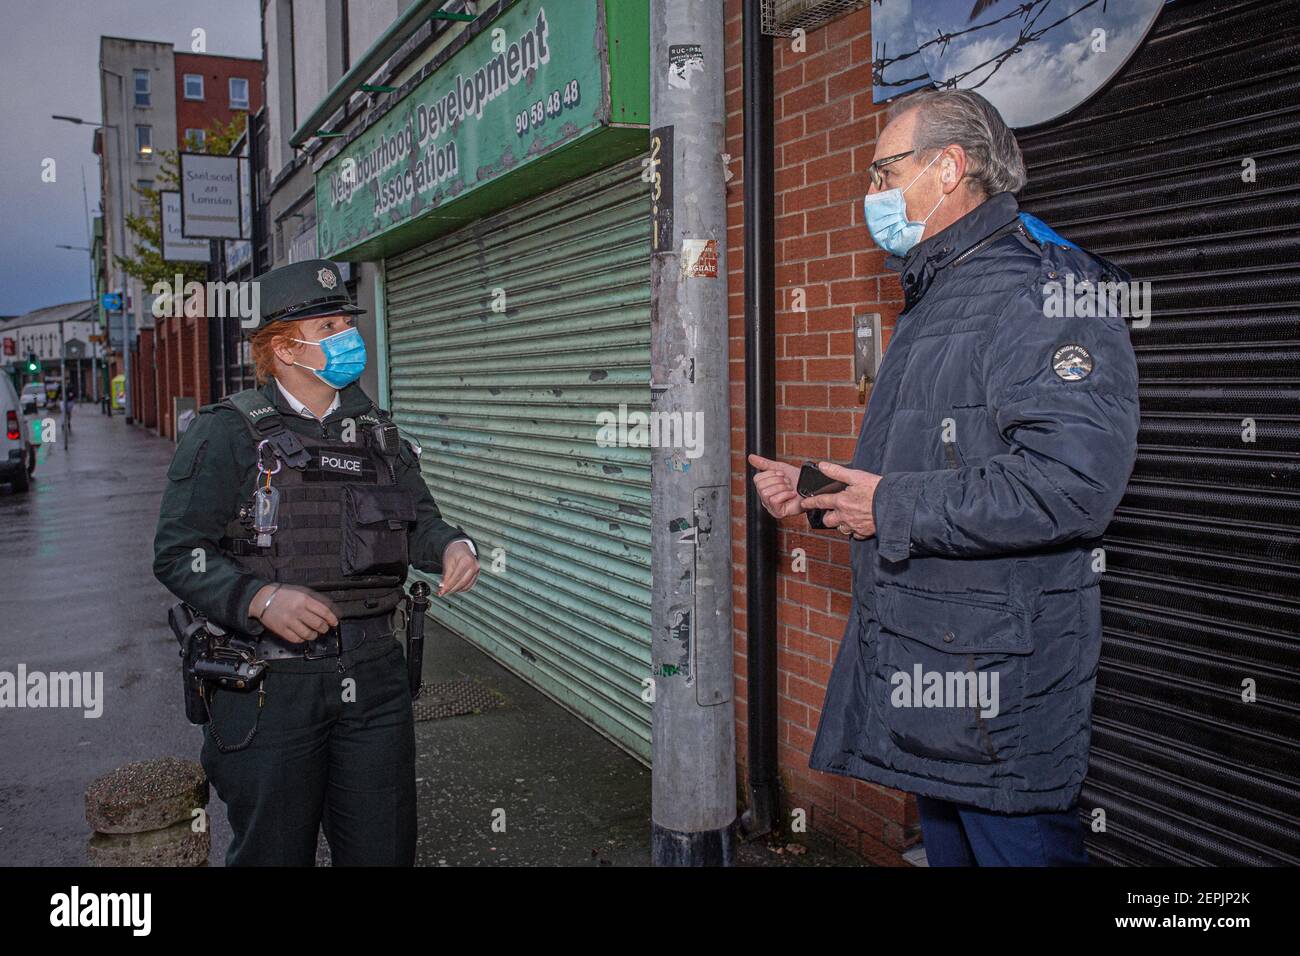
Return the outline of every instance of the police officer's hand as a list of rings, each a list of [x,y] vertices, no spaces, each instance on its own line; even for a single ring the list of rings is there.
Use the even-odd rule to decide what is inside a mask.
[[[801,514],[800,503],[796,487],[800,469],[793,465],[764,458],[751,453],[748,457],[748,462],[758,470],[753,479],[757,491],[764,508],[775,518],[780,519]]]
[[[875,492],[882,476],[861,470],[848,468],[829,462],[820,462],[817,467],[823,474],[834,480],[843,482],[848,486],[838,493],[818,495],[803,499],[799,503],[803,510],[826,509],[822,519],[826,527],[834,529],[860,540],[874,536],[876,532],[873,504]]]
[[[325,596],[308,588],[292,585],[283,585],[271,596],[274,585],[267,585],[258,591],[250,603],[249,615],[257,618],[263,626],[288,642],[296,644],[316,639],[339,622],[331,601]],[[268,597],[271,597],[270,605],[266,607]]]
[[[438,596],[445,596],[470,590],[476,581],[481,567],[468,544],[461,539],[447,544],[442,557],[443,570],[441,583],[437,592]]]

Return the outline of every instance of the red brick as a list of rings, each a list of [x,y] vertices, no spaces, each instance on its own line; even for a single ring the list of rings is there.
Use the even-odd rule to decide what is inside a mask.
[[[782,388],[783,397],[782,401],[784,405],[822,408],[827,407],[828,388],[823,385],[784,384]]]
[[[816,331],[822,331],[835,332],[848,330],[852,328],[853,309],[844,306],[826,307],[808,313],[806,325],[809,332]]]
[[[851,380],[852,372],[852,363],[848,356],[843,357],[826,359],[806,359],[806,380],[812,382],[841,382]]]
[[[873,154],[875,146],[875,123],[874,118],[852,120],[829,130],[829,148],[834,151],[845,150],[852,151],[856,172],[867,172],[866,165],[858,165],[858,152],[864,150]],[[872,161],[873,155],[867,159],[867,166]]]
[[[819,158],[809,158],[805,164],[805,177],[809,183],[835,180],[847,176],[854,175],[852,152],[843,151]]]
[[[807,265],[807,272],[809,280],[815,282],[848,279],[853,277],[853,257],[849,255],[837,255],[811,261]]]
[[[823,233],[805,235],[779,243],[780,254],[783,258],[814,259],[822,258],[827,256],[827,234]]]
[[[807,411],[806,416],[806,430],[813,433],[826,434],[834,436],[842,436],[850,430],[852,425],[850,413],[843,411]]]
[[[852,122],[852,103],[848,100],[843,100],[810,110],[803,115],[805,120],[805,133],[827,130],[833,130]]]
[[[826,83],[826,96],[828,100],[834,100],[843,97],[851,97],[864,91],[869,91],[872,87],[872,70],[870,62],[860,66],[845,70],[828,77]]]
[[[803,138],[780,147],[780,160],[783,165],[791,165],[809,162],[825,155],[827,146],[827,134],[823,131],[817,131]],[[848,172],[852,172],[851,164]]]
[[[831,302],[835,305],[869,302],[874,297],[877,287],[875,279],[848,279],[831,283]]]
[[[779,116],[783,118],[792,116],[810,109],[826,102],[826,81],[818,80],[785,93],[779,96],[777,101],[780,107]]]
[[[828,356],[828,336],[824,334],[809,334],[797,336],[782,336],[786,355]],[[820,429],[809,429],[815,431],[820,431]]]
[[[796,166],[782,167],[775,170],[774,175],[774,190],[778,197],[788,191],[805,185],[804,168],[801,164]]]
[[[828,204],[828,183],[816,183],[801,188],[788,191],[783,195],[783,210],[787,212],[802,211],[819,208]]]
[[[829,233],[829,250],[830,254],[851,253],[859,251],[871,242],[866,228],[861,225],[853,225],[846,228],[838,229]],[[852,211],[854,207],[846,203],[842,208]],[[833,209],[838,207],[829,207]]]

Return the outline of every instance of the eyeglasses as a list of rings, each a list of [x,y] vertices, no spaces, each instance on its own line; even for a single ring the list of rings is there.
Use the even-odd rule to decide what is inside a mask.
[[[872,162],[869,166],[869,170],[871,181],[874,187],[878,189],[883,186],[883,178],[880,171],[883,167],[901,160],[913,154],[917,150],[913,149],[906,152],[883,158]]]

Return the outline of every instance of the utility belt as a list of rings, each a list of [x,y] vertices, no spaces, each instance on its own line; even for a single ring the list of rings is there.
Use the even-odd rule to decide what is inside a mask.
[[[396,632],[394,625],[395,612],[368,617],[344,619],[315,639],[296,644],[284,640],[273,634],[267,633],[257,639],[254,646],[257,657],[263,661],[290,659],[316,660],[331,657],[336,657],[356,649],[364,642],[384,639],[393,636]]]
[[[399,628],[394,626],[400,610],[406,635],[408,686],[413,701],[421,691],[424,626],[430,588],[423,582],[415,582],[399,611],[359,618],[345,618],[315,640],[294,644],[268,632],[257,638],[226,631],[210,622],[189,605],[182,602],[169,609],[169,623],[179,643],[187,720],[195,724],[209,724],[214,701],[219,690],[258,694],[258,717],[242,742],[231,745],[222,740],[214,724],[209,728],[215,743],[222,754],[245,749],[256,735],[266,697],[265,676],[268,661],[291,659],[317,660],[336,656],[343,671],[342,656],[365,643],[391,638]]]

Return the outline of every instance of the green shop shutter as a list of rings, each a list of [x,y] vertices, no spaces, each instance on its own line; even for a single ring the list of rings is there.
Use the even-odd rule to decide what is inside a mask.
[[[649,197],[637,159],[574,182],[385,262],[391,405],[396,421],[423,444],[421,470],[447,520],[474,536],[483,570],[473,593],[433,602],[433,616],[645,761],[650,761],[650,705],[640,698],[650,667],[650,450],[597,445],[600,412],[649,411],[650,262]]]

